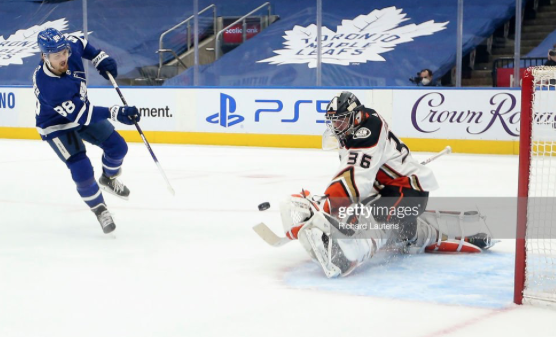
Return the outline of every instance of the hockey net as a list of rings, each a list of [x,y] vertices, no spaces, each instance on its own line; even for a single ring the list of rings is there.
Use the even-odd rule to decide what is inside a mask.
[[[556,305],[556,67],[543,67],[527,68],[522,83],[522,93],[520,131],[519,183],[518,194],[518,221],[516,247],[516,265],[514,302]]]

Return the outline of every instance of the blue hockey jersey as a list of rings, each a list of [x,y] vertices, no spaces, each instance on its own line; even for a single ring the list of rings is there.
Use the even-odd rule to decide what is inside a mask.
[[[97,122],[110,117],[110,113],[108,107],[95,107],[88,100],[85,74],[82,58],[92,60],[100,51],[89,44],[86,40],[70,35],[66,35],[71,47],[71,54],[68,60],[68,69],[66,73],[59,76],[51,72],[42,60],[33,75],[33,82],[34,92],[37,98],[35,116],[37,130],[43,140],[53,139],[62,133],[76,129],[82,126]]]

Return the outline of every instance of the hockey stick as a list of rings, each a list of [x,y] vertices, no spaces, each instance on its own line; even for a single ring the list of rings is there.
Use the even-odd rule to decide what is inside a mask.
[[[261,223],[253,227],[253,230],[266,242],[270,245],[276,247],[280,247],[287,243],[291,241],[288,237],[281,237],[277,235],[264,223]],[[452,147],[448,146],[437,154],[420,163],[423,165],[426,165],[431,162],[446,154],[451,154],[451,148]]]
[[[421,165],[425,165],[429,163],[446,154],[449,154],[453,151],[452,150],[450,146],[447,146],[447,147],[437,154],[433,156],[422,162],[421,161]]]
[[[175,192],[170,183],[156,156],[153,151],[142,130],[136,120],[134,118],[133,122],[143,141],[151,155],[164,179],[167,185],[168,189],[173,196],[175,196]],[[129,106],[123,95],[118,85],[111,74],[108,71],[107,74],[113,86],[116,90],[120,97],[122,102],[125,106]]]
[[[253,230],[266,242],[270,245],[275,247],[279,247],[291,241],[289,238],[285,237],[280,237],[275,234],[270,228],[263,223],[261,223],[253,227]]]

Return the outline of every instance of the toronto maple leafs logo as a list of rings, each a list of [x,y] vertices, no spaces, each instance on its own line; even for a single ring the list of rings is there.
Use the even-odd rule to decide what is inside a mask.
[[[444,29],[449,22],[436,23],[432,20],[417,25],[413,24],[399,26],[403,22],[409,20],[403,10],[393,7],[375,10],[366,15],[361,15],[352,20],[343,20],[341,25],[337,27],[337,33],[323,26],[321,34],[322,46],[322,63],[334,64],[347,66],[353,63],[364,63],[368,61],[386,61],[380,54],[393,50],[398,44],[410,42],[416,37],[430,35]],[[317,26],[312,24],[306,27],[296,26],[291,31],[286,31],[284,36],[286,49],[274,50],[277,55],[257,62],[267,62],[271,64],[300,64],[307,63],[309,68],[315,68],[317,64]]]
[[[26,29],[19,30],[5,40],[3,36],[0,36],[0,67],[15,64],[19,65],[23,64],[23,58],[32,56],[40,52],[37,43],[37,34],[41,31],[47,28],[54,28],[60,31],[68,30],[68,23],[66,19],[63,18],[58,20],[46,22],[40,25],[36,25]],[[84,35],[79,31],[71,33],[77,35]]]

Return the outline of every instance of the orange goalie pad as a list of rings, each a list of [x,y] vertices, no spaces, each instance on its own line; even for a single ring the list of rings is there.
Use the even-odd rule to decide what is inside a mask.
[[[465,241],[457,240],[445,240],[439,244],[437,243],[430,245],[425,248],[425,252],[432,253],[480,253],[483,251],[475,245]]]

